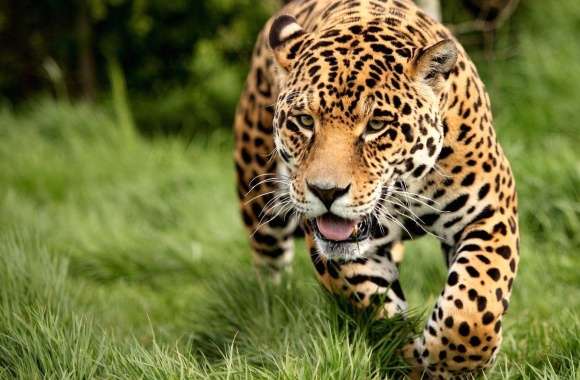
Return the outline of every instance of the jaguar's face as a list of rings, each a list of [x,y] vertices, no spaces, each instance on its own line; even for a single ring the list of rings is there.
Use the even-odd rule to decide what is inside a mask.
[[[338,256],[359,252],[353,246],[362,247],[376,230],[377,220],[389,217],[390,203],[389,195],[396,181],[423,177],[434,165],[443,143],[443,129],[439,117],[437,92],[417,70],[421,63],[414,60],[403,60],[385,41],[379,46],[363,33],[344,31],[328,33],[328,37],[297,32],[300,48],[289,46],[287,51],[274,50],[279,62],[286,64],[274,118],[274,129],[276,148],[289,170],[290,177],[289,194],[294,207],[306,218],[324,252]],[[293,31],[298,30],[295,24],[289,23]],[[295,60],[284,61],[290,54]],[[419,54],[430,59],[423,50]],[[440,73],[430,72],[433,77]]]

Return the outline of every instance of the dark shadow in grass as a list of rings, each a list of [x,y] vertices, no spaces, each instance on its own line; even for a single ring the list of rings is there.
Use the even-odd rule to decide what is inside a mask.
[[[226,273],[212,285],[204,302],[196,305],[194,327],[191,343],[195,354],[203,357],[211,363],[222,361],[224,357],[234,352],[251,365],[289,377],[294,373],[287,373],[287,364],[297,360],[300,364],[300,374],[309,373],[353,373],[357,371],[369,378],[389,376],[399,378],[407,370],[398,350],[416,333],[421,318],[416,315],[377,321],[372,311],[357,311],[345,301],[329,295],[313,279],[308,281],[289,274],[279,286],[260,282],[251,271]],[[357,369],[341,370],[335,366],[361,366]]]

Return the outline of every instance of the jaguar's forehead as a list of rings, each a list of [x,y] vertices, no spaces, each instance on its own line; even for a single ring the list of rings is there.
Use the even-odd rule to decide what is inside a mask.
[[[317,115],[322,118],[339,120],[343,122],[348,121],[355,122],[366,119],[376,108],[376,101],[374,95],[365,93],[361,91],[360,95],[347,92],[340,93],[337,89],[330,85],[322,89],[309,88],[302,92],[298,91],[291,91],[282,94],[283,103],[286,108],[299,112],[305,111],[306,113]]]
[[[397,64],[403,66],[410,61],[419,47],[416,40],[410,35],[394,28],[376,23],[370,22],[366,24],[344,25],[338,26],[311,33],[306,41],[300,46],[296,46],[302,50],[298,54],[298,59],[306,67],[311,67],[317,65],[326,66],[337,71],[341,68],[347,68],[360,71],[366,66],[373,64],[378,65],[378,70],[389,71],[394,71]],[[310,76],[315,77],[316,73],[313,68]]]
[[[390,103],[389,94],[414,92],[405,68],[419,49],[413,40],[405,35],[395,36],[393,31],[386,27],[369,24],[335,27],[312,33],[308,40],[304,41],[288,82],[288,91],[286,98],[289,104],[300,107],[312,107],[316,111],[328,113],[332,112],[347,113],[354,117],[359,116],[378,103]]]

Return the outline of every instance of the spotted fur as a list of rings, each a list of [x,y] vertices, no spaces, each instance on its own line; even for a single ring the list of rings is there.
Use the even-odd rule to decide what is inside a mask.
[[[518,263],[519,245],[515,184],[508,161],[495,137],[489,97],[470,58],[445,27],[428,17],[409,0],[293,0],[268,22],[255,45],[251,69],[237,109],[235,125],[237,182],[243,220],[248,229],[256,265],[276,273],[290,264],[293,254],[293,236],[304,231],[317,277],[329,291],[345,295],[360,307],[380,304],[385,316],[404,313],[407,307],[398,271],[403,255],[402,240],[430,233],[440,239],[448,269],[447,280],[422,335],[407,345],[403,352],[417,377],[468,378],[492,365],[501,343],[502,318],[507,310]],[[361,241],[336,243],[319,238],[312,219],[328,212],[346,219],[361,219],[360,227],[369,233]]]

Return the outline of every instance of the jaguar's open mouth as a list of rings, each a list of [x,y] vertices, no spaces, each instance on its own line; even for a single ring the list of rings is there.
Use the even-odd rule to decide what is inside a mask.
[[[327,213],[323,215],[309,220],[309,223],[317,238],[334,243],[354,243],[359,242],[368,238],[370,234],[369,222],[364,219],[352,220],[342,218],[330,213]]]

